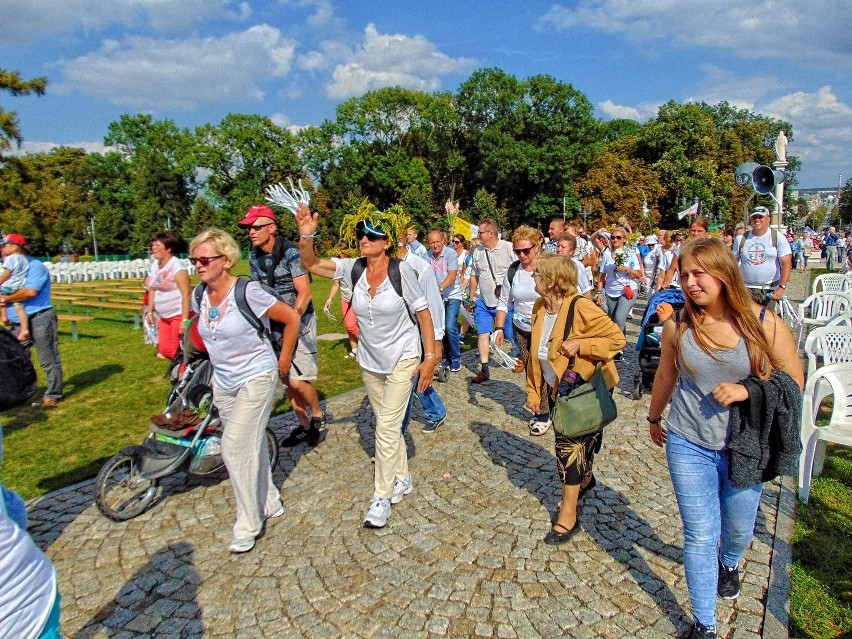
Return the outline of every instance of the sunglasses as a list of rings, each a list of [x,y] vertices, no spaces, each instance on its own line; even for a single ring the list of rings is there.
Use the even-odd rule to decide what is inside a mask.
[[[461,241],[453,238],[452,243],[457,244],[461,244]]]
[[[526,248],[514,248],[513,251],[516,255],[520,256],[524,256],[529,255],[529,254],[533,247],[528,247]]]
[[[259,224],[251,225],[247,227],[249,231],[254,230],[254,231],[258,231],[274,223],[265,223],[263,224]]]
[[[379,240],[384,240],[388,239],[386,235],[382,233],[378,233],[371,231],[360,230],[356,230],[356,237],[358,241],[359,241],[365,237],[371,242]]]
[[[625,238],[625,236],[619,235],[611,235],[612,239],[619,239],[624,240]]]
[[[220,258],[224,258],[223,254],[210,257],[190,257],[189,260],[196,266],[201,266],[206,267],[212,262]]]

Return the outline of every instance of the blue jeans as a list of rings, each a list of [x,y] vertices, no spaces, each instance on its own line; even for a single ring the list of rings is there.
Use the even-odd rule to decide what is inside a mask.
[[[763,486],[759,484],[743,489],[734,488],[728,478],[729,454],[728,450],[714,451],[695,444],[668,430],[666,449],[667,460],[684,529],[684,565],[692,610],[695,619],[706,627],[716,626],[716,603],[718,572],[717,555],[725,566],[732,568],[738,565],[751,541]]]
[[[461,351],[458,336],[458,317],[461,304],[461,299],[448,299],[444,301],[445,311],[445,334],[443,340],[444,356],[452,368],[460,365]]]
[[[636,296],[629,300],[625,296],[613,297],[606,295],[606,311],[609,316],[622,332],[625,333],[625,328],[628,314],[630,310],[635,303],[637,298]]]
[[[402,423],[402,433],[406,432],[409,424],[415,395],[419,398],[422,407],[427,419],[434,422],[441,420],[446,416],[446,409],[443,403],[434,387],[430,385],[423,393],[416,391],[420,376],[419,372],[413,379],[413,391],[411,394]]]

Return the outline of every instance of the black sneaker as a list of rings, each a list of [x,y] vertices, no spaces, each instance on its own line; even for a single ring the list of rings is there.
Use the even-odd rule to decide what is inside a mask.
[[[717,633],[716,628],[709,628],[704,626],[695,620],[690,627],[683,633],[678,636],[678,639],[717,639]]]
[[[740,595],[740,582],[739,578],[738,567],[730,568],[726,567],[721,561],[718,561],[718,578],[717,593],[719,597],[730,600],[735,599]]]
[[[421,428],[422,432],[427,433],[435,432],[444,422],[446,415],[440,419],[436,421],[429,420],[427,419],[424,426]]]
[[[281,441],[280,445],[285,448],[294,447],[304,442],[311,446],[315,446],[319,443],[321,435],[319,429],[312,425],[308,430],[298,425],[290,434]]]
[[[315,428],[322,431],[325,427],[327,421],[325,413],[319,417],[310,417],[310,425],[313,430]]]
[[[612,359],[617,362],[621,361],[624,359],[624,355],[623,351],[619,351],[614,355]]]

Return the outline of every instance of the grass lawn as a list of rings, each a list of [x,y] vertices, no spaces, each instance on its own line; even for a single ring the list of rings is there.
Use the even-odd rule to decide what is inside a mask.
[[[68,323],[60,322],[59,342],[65,381],[65,399],[59,406],[49,409],[23,407],[4,413],[0,418],[4,432],[4,457],[0,477],[2,484],[30,499],[96,475],[103,462],[125,446],[140,443],[148,431],[149,417],[162,410],[170,388],[165,376],[166,362],[156,357],[154,347],[143,344],[141,331],[133,330],[133,320],[118,311],[98,309],[95,320],[79,324],[79,341],[72,342]],[[359,369],[355,361],[343,359],[348,350],[348,340],[323,341],[319,342],[319,376],[317,386],[321,399],[336,395],[361,385]],[[337,300],[331,305],[338,322],[330,323],[322,312],[318,313],[319,334],[345,333]],[[314,297],[320,308],[328,296],[330,280],[316,278],[313,284]],[[65,301],[56,303],[58,313],[82,314],[82,310],[69,307]],[[36,366],[39,376],[38,398],[45,389],[42,370]],[[275,413],[289,411],[289,402],[285,399],[276,406]],[[103,289],[128,282],[106,281],[101,283]],[[247,261],[240,261],[235,271],[247,272]]]
[[[847,639],[852,637],[852,448],[830,445],[822,474],[813,481],[808,505],[797,502],[795,527],[792,541],[793,557],[790,608],[791,612],[790,635],[793,639]],[[816,268],[811,275],[812,279],[826,270]]]

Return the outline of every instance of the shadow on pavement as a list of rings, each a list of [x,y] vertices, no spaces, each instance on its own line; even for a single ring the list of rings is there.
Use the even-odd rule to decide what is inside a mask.
[[[664,580],[659,577],[639,552],[637,548],[663,556],[670,560],[681,560],[682,549],[662,541],[647,522],[629,507],[629,501],[619,493],[606,486],[598,478],[598,484],[585,499],[580,516],[581,527],[600,547],[625,566],[634,580],[677,628],[690,618],[677,602],[676,598]],[[482,448],[496,465],[506,469],[507,477],[516,487],[524,489],[539,500],[551,515],[557,513],[561,497],[561,488],[556,470],[555,456],[543,447],[524,438],[504,431],[482,422],[473,422],[470,429],[479,437]],[[548,483],[541,482],[542,468],[552,467],[552,481]]]
[[[95,636],[126,636],[127,632],[148,633],[183,637],[204,635],[204,629],[200,607],[196,601],[196,593],[202,578],[193,566],[194,546],[186,542],[178,542],[162,548],[122,586],[111,601],[99,609],[74,636],[74,639],[89,639]]]

